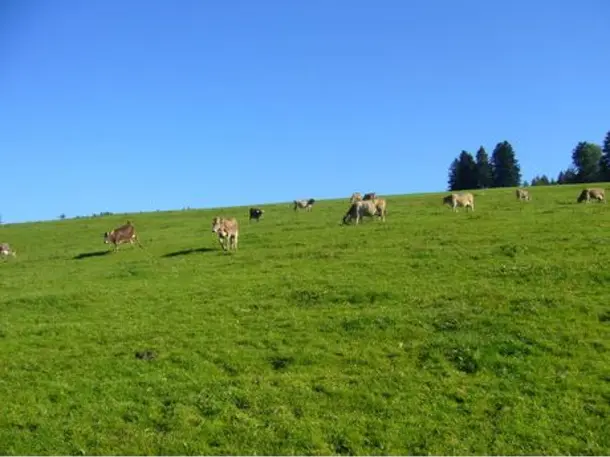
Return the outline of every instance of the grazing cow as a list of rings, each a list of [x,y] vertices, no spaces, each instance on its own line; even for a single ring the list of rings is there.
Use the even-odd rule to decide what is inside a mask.
[[[264,210],[262,210],[258,208],[250,208],[249,211],[249,220],[255,219],[258,222],[260,218],[264,214]]]
[[[311,198],[308,200],[297,200],[293,201],[294,205],[294,211],[296,211],[299,209],[303,209],[303,208],[307,211],[311,211],[312,207],[315,202],[315,199]]]
[[[454,193],[443,198],[443,203],[448,204],[452,207],[453,211],[457,212],[457,207],[459,206],[466,207],[467,211],[469,207],[474,212],[474,196],[470,193],[462,193],[458,194]]]
[[[521,201],[530,201],[531,199],[529,191],[525,189],[517,189],[516,192],[516,198]]]
[[[372,217],[377,216],[383,221],[385,221],[386,209],[386,201],[380,197],[379,199],[363,201],[357,201],[351,204],[347,212],[343,218],[342,224],[346,224],[353,219],[355,219],[357,225],[364,216]]]
[[[223,250],[226,251],[232,248],[237,251],[239,230],[237,219],[233,218],[230,218],[214,217],[212,225],[212,232],[218,235],[219,242]]]
[[[577,200],[578,203],[584,201],[588,204],[591,199],[595,199],[599,202],[603,202],[608,203],[605,199],[605,193],[604,189],[598,188],[587,188],[582,190]]]
[[[364,201],[370,200],[374,200],[376,197],[376,193],[374,192],[370,192],[372,193],[365,193],[364,197],[363,198]]]
[[[350,203],[354,203],[362,200],[362,196],[360,192],[354,192],[351,197],[350,199]]]
[[[119,245],[123,243],[128,243],[132,244],[137,241],[138,246],[142,247],[139,241],[135,228],[131,222],[127,220],[127,223],[109,232],[104,232],[104,244],[114,244],[114,251],[118,251]]]
[[[6,257],[11,256],[16,257],[16,252],[11,249],[8,243],[0,243],[0,256],[2,257]]]

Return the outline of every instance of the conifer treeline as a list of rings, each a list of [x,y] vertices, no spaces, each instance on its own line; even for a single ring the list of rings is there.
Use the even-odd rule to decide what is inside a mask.
[[[530,182],[521,182],[522,172],[512,145],[507,141],[500,142],[495,147],[490,158],[482,145],[475,155],[463,150],[457,158],[450,164],[448,180],[448,188],[452,191],[481,188],[508,187],[562,184],[584,183],[606,181],[610,181],[610,131],[608,131],[601,146],[595,143],[579,142],[573,150],[571,158],[572,162],[571,166],[559,173],[556,179],[550,178],[546,175],[537,175]]]

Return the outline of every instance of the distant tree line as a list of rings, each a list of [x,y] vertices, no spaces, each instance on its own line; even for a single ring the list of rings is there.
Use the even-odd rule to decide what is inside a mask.
[[[579,184],[580,183],[603,182],[610,181],[610,131],[608,131],[602,145],[582,141],[578,143],[572,151],[571,157],[572,163],[567,169],[561,171],[555,179],[549,177],[545,175],[537,176],[532,179],[531,185]]]
[[[605,181],[610,181],[610,131],[608,131],[602,145],[582,141],[577,144],[571,154],[572,164],[566,170],[562,170],[554,180],[546,175],[537,175],[529,182],[521,182],[521,169],[512,145],[507,141],[500,142],[495,147],[490,158],[482,145],[474,156],[463,149],[460,155],[450,164],[448,180],[448,188],[452,191],[482,188],[529,186],[587,183]]]

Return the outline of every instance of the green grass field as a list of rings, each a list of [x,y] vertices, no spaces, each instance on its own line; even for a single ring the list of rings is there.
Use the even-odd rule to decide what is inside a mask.
[[[19,257],[0,261],[0,454],[522,454],[610,454],[610,205],[575,203],[582,185],[532,188],[532,202],[517,202],[512,188],[477,191],[475,213],[453,212],[441,202],[446,193],[388,197],[387,223],[368,220],[360,226],[339,226],[349,200],[316,202],[312,212],[294,213],[290,204],[264,206],[265,217],[248,224],[246,207],[137,214],[0,226],[0,240],[11,243]],[[224,254],[210,228],[214,215],[236,216],[241,226],[239,252]],[[131,219],[146,249],[125,245],[115,254],[103,243],[102,234]],[[136,351],[155,350],[155,360],[137,359]]]

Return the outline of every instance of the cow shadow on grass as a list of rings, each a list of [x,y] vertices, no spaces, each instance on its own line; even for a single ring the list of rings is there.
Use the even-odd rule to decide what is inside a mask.
[[[194,248],[182,250],[165,254],[161,257],[168,258],[192,254],[197,253],[204,253],[213,251],[216,250],[208,247],[204,247],[202,248]]]
[[[108,250],[100,250],[102,251],[97,251],[93,252],[83,253],[77,255],[72,259],[76,260],[80,260],[92,257],[99,257],[107,255],[112,251]]]

